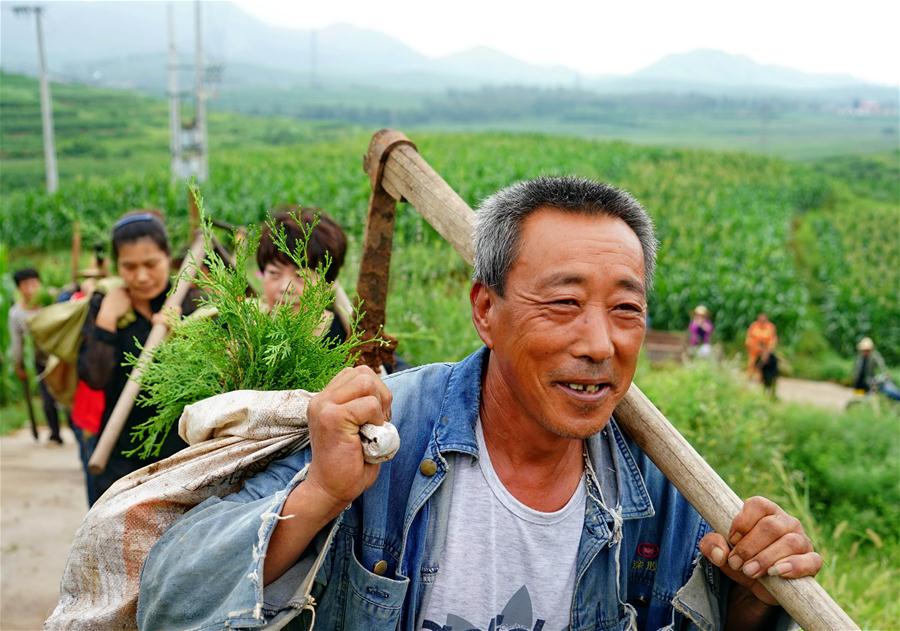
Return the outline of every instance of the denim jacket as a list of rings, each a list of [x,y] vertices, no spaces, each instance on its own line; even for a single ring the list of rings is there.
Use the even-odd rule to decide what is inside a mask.
[[[401,449],[393,460],[382,465],[377,481],[313,540],[303,557],[280,578],[264,588],[262,580],[266,549],[287,494],[303,480],[310,455],[308,448],[270,465],[267,470],[250,479],[241,491],[223,498],[210,498],[176,521],[153,548],[143,567],[137,617],[140,629],[311,628],[328,630],[421,630],[424,599],[440,572],[439,561],[444,542],[454,461],[478,456],[475,426],[478,417],[482,375],[490,351],[483,348],[459,363],[427,365],[389,376],[385,381],[393,393],[392,417],[401,435]],[[652,463],[611,421],[605,430],[587,441],[587,502],[577,558],[576,579],[569,624],[570,631],[635,629],[698,629],[709,631],[722,628],[729,581],[699,555],[697,543],[710,528]],[[605,506],[595,471],[615,476],[616,506]]]

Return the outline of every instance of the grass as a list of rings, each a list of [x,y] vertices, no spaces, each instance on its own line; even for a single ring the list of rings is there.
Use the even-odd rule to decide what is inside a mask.
[[[900,558],[900,413],[895,405],[881,410],[859,409],[837,413],[809,406],[774,402],[758,391],[747,389],[739,376],[739,367],[700,362],[682,367],[670,367],[660,370],[642,366],[636,382],[740,496],[766,495],[799,518],[826,562],[818,581],[863,629],[891,629],[900,621],[900,601],[897,597],[900,574],[897,563]]]
[[[15,402],[9,404],[0,408],[0,436],[4,436],[25,427],[29,424],[29,415],[25,400],[23,398]],[[43,415],[41,400],[39,396],[34,396],[32,403],[39,431],[47,425]]]
[[[782,469],[787,498],[782,505],[801,521],[825,562],[817,578],[819,583],[862,629],[895,629],[900,618],[900,600],[897,596],[900,573],[897,566],[900,549],[896,542],[886,542],[861,520],[830,522],[818,515],[809,505],[807,490],[797,479],[797,472],[791,477]]]
[[[634,126],[611,124],[600,121],[588,123],[547,121],[538,119],[484,123],[455,124],[447,123],[427,125],[427,129],[451,132],[505,132],[528,133],[537,130],[553,135],[610,140],[620,140],[640,145],[703,149],[716,152],[730,152],[739,151],[782,158],[793,161],[808,162],[840,155],[868,155],[892,150],[896,145],[896,131],[889,120],[860,119],[843,121],[830,117],[794,120],[782,120],[774,124],[752,119],[736,119],[726,124],[713,124],[705,120],[692,125],[672,120],[654,121]]]

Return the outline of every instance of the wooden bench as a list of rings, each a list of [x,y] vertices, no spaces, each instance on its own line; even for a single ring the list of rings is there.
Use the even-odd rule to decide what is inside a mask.
[[[687,354],[686,334],[682,332],[647,330],[643,347],[648,360],[655,363],[662,362],[673,362],[682,363],[686,360]]]

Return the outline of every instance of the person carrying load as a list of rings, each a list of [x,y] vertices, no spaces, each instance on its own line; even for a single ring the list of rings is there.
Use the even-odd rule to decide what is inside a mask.
[[[418,367],[380,379],[369,367],[344,368],[308,405],[310,446],[270,464],[235,493],[210,498],[179,519],[159,538],[142,567],[137,617],[140,629],[241,628],[403,629],[424,630],[486,628],[569,629],[679,629],[774,628],[785,615],[758,579],[764,576],[815,576],[823,563],[797,520],[766,498],[748,499],[725,534],[714,533],[637,445],[619,430],[612,413],[631,385],[645,329],[646,302],[655,266],[656,241],[648,214],[632,197],[612,187],[580,178],[548,177],[515,184],[484,201],[477,216],[474,281],[470,293],[473,323],[485,346],[462,361]],[[378,465],[364,459],[365,426],[392,422],[400,432],[400,449],[392,460]]]

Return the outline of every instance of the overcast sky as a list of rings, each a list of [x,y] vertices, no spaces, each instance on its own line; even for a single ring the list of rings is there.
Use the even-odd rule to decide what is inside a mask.
[[[867,80],[894,85],[900,83],[900,4],[897,0],[759,0],[736,2],[729,0],[515,0],[454,0],[439,2],[424,0],[236,0],[244,9],[269,23],[303,29],[320,28],[340,21],[388,33],[427,55],[438,56],[484,44],[532,63],[561,64],[588,74],[626,74],[650,64],[666,54],[700,48],[711,48],[746,55],[759,62],[782,65],[813,73],[848,74]]]

